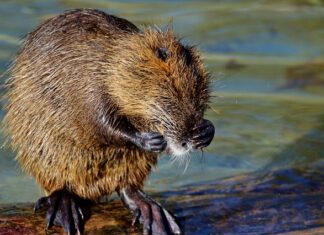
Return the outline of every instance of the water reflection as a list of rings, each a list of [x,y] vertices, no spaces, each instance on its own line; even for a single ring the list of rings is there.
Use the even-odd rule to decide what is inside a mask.
[[[272,169],[279,168],[286,168],[290,166],[301,167],[311,167],[320,168],[324,169],[324,113],[322,113],[317,119],[313,121],[316,124],[315,127],[299,138],[293,143],[285,147],[282,152],[281,152],[273,158],[271,162],[261,169],[261,171],[268,171]]]

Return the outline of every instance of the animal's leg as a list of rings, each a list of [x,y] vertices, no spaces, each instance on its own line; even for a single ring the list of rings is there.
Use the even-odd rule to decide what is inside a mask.
[[[155,201],[139,189],[122,189],[119,193],[124,204],[133,212],[134,216],[133,224],[140,222],[143,226],[143,233],[146,235],[158,235],[177,234],[181,234],[181,231],[173,215],[165,209],[157,202]]]

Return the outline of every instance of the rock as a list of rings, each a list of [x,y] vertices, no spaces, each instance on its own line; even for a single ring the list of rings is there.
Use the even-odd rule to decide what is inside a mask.
[[[105,204],[101,203],[92,208],[92,216],[89,221],[87,221],[85,229],[86,233],[90,235],[109,234],[139,234],[142,228],[130,226],[132,221],[132,216],[119,200],[115,200]],[[33,204],[18,204],[16,205],[0,205],[0,235],[32,235],[45,234],[46,229],[45,212],[33,214]],[[48,234],[64,234],[62,229],[54,226],[53,229],[48,230]]]
[[[215,182],[207,182],[180,188],[176,190],[151,195],[158,200],[177,216],[186,234],[200,235],[209,234],[252,234],[272,234],[291,235],[324,234],[324,173],[321,169],[311,168],[307,169],[283,169],[268,173],[259,172],[252,174],[243,175]],[[101,203],[92,208],[92,216],[86,225],[85,234],[97,235],[102,234],[141,234],[142,230],[140,226],[131,227],[132,216],[119,200],[113,200],[108,203]],[[11,235],[18,234],[31,235],[44,234],[45,228],[45,213],[33,214],[33,204],[18,204],[16,205],[0,205],[0,235]],[[47,234],[63,234],[62,229],[56,227],[50,230]]]

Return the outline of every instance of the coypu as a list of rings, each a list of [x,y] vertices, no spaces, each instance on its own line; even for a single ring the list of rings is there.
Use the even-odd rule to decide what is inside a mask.
[[[37,183],[45,190],[47,196],[39,199],[35,205],[35,211],[41,208],[47,208],[47,226],[60,225],[68,234],[81,233],[84,227],[83,203],[87,200],[95,200],[101,196],[117,192],[126,206],[135,214],[134,222],[142,222],[144,234],[181,234],[180,228],[171,214],[142,191],[144,181],[151,169],[157,162],[158,153],[165,151],[176,157],[185,157],[193,150],[200,149],[209,145],[214,135],[214,128],[211,122],[203,118],[209,98],[208,75],[195,48],[182,45],[171,30],[160,31],[149,28],[142,31],[129,21],[93,9],[80,9],[69,11],[46,21],[29,34],[11,69],[11,75],[7,82],[7,103],[4,123],[11,140],[11,145],[17,152],[17,160],[25,171],[36,178]]]

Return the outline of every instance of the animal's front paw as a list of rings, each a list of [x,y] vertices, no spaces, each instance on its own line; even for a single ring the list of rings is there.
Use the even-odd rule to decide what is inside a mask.
[[[154,132],[138,132],[140,133],[136,133],[135,144],[143,149],[147,151],[156,152],[162,152],[166,147],[167,143],[164,138],[160,133]]]
[[[197,126],[193,129],[193,136],[191,140],[195,149],[206,147],[210,144],[213,138],[215,133],[215,129],[212,123],[208,120],[206,120],[204,119],[202,123]]]

